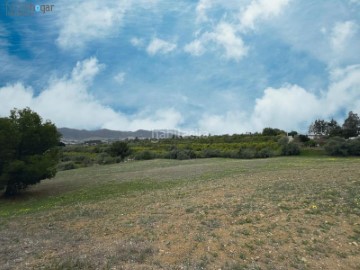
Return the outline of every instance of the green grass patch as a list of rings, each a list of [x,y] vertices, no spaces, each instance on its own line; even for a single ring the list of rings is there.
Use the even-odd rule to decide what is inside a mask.
[[[139,192],[147,192],[155,190],[173,187],[180,184],[180,182],[170,181],[161,182],[157,181],[145,181],[133,181],[118,183],[108,183],[105,185],[99,185],[68,192],[64,194],[56,196],[51,196],[21,200],[10,200],[12,201],[2,200],[0,211],[0,217],[5,217],[18,216],[37,212],[50,210],[57,207],[81,203],[94,202],[101,202],[102,200],[111,199],[112,197],[127,196],[132,193]]]

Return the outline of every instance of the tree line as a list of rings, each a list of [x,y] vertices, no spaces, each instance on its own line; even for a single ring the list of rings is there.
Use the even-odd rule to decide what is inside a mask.
[[[346,139],[353,137],[357,137],[360,133],[360,120],[359,115],[350,111],[342,126],[340,126],[336,120],[332,119],[328,121],[320,119],[315,120],[309,127],[309,134],[317,135],[320,136],[320,135],[334,137],[339,136],[337,137],[342,137]]]

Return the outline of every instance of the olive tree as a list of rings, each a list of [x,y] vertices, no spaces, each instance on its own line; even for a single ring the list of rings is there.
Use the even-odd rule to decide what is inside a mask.
[[[58,162],[58,154],[57,147],[60,142],[60,136],[55,125],[48,121],[43,122],[40,116],[28,108],[21,110],[12,110],[9,117],[0,118],[0,191],[5,189],[5,196],[11,196],[16,194],[22,189],[40,182],[41,180],[54,177],[56,173],[56,166]]]

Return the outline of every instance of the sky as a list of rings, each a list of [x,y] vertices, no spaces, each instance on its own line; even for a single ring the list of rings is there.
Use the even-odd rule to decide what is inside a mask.
[[[28,107],[61,127],[93,130],[103,128],[116,130],[161,129],[176,129],[195,134],[229,134],[261,131],[265,127],[281,128],[287,131],[296,130],[305,134],[310,123],[316,119],[337,119],[341,124],[350,110],[360,114],[360,0],[178,0],[89,0],[85,1],[71,0],[9,1],[0,5],[0,117],[8,116],[11,109]],[[26,16],[16,16],[10,12],[12,7],[29,4],[33,6]]]

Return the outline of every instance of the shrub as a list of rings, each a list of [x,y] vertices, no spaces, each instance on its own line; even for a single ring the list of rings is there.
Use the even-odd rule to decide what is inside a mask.
[[[167,158],[172,159],[177,159],[178,152],[180,152],[176,149],[174,149],[170,151],[169,152],[166,156]]]
[[[166,158],[173,159],[183,160],[196,158],[196,153],[192,150],[187,149],[183,150],[173,149],[165,155]]]
[[[358,138],[354,140],[351,140],[348,142],[349,150],[350,155],[359,156],[360,156],[360,138]]]
[[[71,161],[72,160],[70,156],[66,155],[64,155],[61,157],[61,161],[64,162]]]
[[[239,158],[246,159],[250,159],[255,158],[256,154],[256,151],[254,149],[250,148],[240,148],[239,152],[238,153]]]
[[[178,151],[177,154],[176,159],[181,160],[185,160],[190,159],[189,155],[185,152],[187,151]]]
[[[258,152],[256,155],[258,158],[267,158],[271,157],[275,155],[274,151],[272,149],[265,147],[267,148],[264,148],[259,151]]]
[[[59,171],[70,170],[75,169],[76,167],[74,163],[75,162],[69,161],[65,162],[63,162],[59,163],[57,167]]]
[[[191,159],[193,159],[197,157],[196,153],[191,149],[188,149],[184,150],[185,154]]]
[[[127,143],[125,142],[119,141],[115,141],[117,142],[112,143],[109,149],[109,154],[113,157],[118,157],[121,159],[119,160],[124,160],[125,158],[126,157],[130,155],[131,151]]]
[[[155,158],[155,157],[154,153],[147,150],[143,151],[136,153],[135,158],[137,160],[150,160]]]
[[[324,148],[327,154],[333,156],[349,156],[347,144],[345,139],[339,137],[335,137],[327,141]]]
[[[360,138],[358,139],[348,141],[342,138],[338,137],[334,137],[327,142],[325,146],[325,150],[328,155],[335,156],[347,156],[351,155],[358,156],[360,155]]]
[[[295,143],[291,142],[291,143],[286,144],[282,146],[281,151],[282,155],[287,156],[295,155],[299,155],[300,153],[300,147]]]
[[[112,164],[117,162],[117,159],[115,157],[111,157],[109,154],[105,153],[101,153],[101,155],[100,153],[97,159],[97,163],[101,165],[106,164]]]
[[[208,158],[221,157],[221,152],[219,150],[215,149],[205,149],[202,151],[202,155],[204,158]]]
[[[221,154],[222,157],[227,158],[239,158],[238,151],[223,151]]]
[[[304,143],[305,146],[312,147],[316,147],[317,143],[313,140],[310,140],[310,139]]]
[[[282,147],[288,144],[289,142],[289,141],[288,137],[280,137],[282,138],[278,139],[278,145],[280,145]]]
[[[286,134],[286,132],[282,130],[276,128],[272,128],[268,127],[269,128],[264,128],[262,132],[262,135],[267,136],[275,136],[283,134],[287,135]]]

